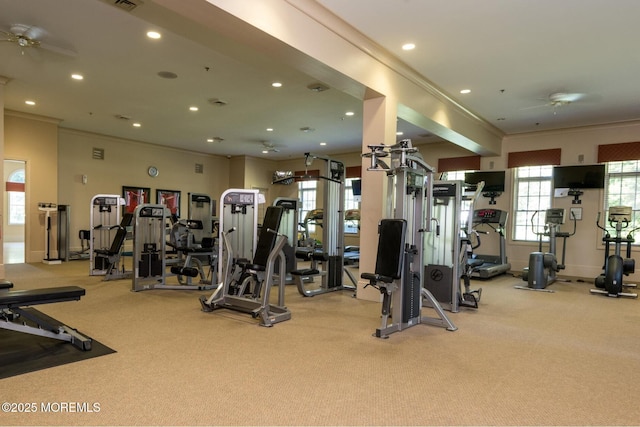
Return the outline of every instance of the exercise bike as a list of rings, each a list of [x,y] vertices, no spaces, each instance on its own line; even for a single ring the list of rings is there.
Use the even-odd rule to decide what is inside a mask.
[[[522,279],[527,282],[528,286],[515,286],[516,289],[533,290],[553,293],[553,290],[545,289],[554,282],[558,280],[557,273],[565,268],[566,240],[575,234],[577,222],[574,214],[571,212],[573,223],[573,232],[560,232],[560,226],[565,223],[565,208],[550,208],[545,211],[545,218],[544,231],[540,232],[536,231],[534,219],[539,212],[538,210],[532,215],[531,222],[533,232],[539,236],[539,251],[530,253],[528,267],[523,268]],[[557,252],[557,238],[563,238],[563,246],[561,259],[558,263]],[[542,252],[542,241],[545,236],[549,238],[549,251],[545,253]]]
[[[600,289],[591,289],[590,293],[605,295],[611,297],[620,297],[637,298],[638,294],[634,293],[623,292],[623,287],[631,287],[635,288],[636,284],[623,284],[623,275],[628,275],[635,271],[635,260],[631,258],[631,246],[634,241],[633,234],[639,227],[632,229],[626,237],[622,237],[622,230],[628,228],[631,220],[632,212],[632,208],[627,206],[613,206],[609,208],[609,215],[608,219],[610,227],[615,228],[616,232],[616,236],[612,237],[606,228],[599,224],[600,216],[599,212],[596,222],[597,227],[606,232],[602,240],[605,244],[605,262],[602,274],[595,278],[595,286]],[[621,248],[623,243],[627,243],[626,252],[626,258],[622,258],[621,253]],[[610,246],[612,242],[614,245],[614,254],[610,255]]]

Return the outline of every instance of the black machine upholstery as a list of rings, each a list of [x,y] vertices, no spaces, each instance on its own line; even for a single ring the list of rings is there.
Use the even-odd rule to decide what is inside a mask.
[[[405,219],[382,219],[379,224],[379,237],[376,261],[375,273],[362,273],[361,278],[369,280],[372,285],[376,286],[378,282],[389,283],[401,277],[403,264],[406,230],[407,224]]]
[[[83,335],[76,330],[41,312],[29,306],[78,300],[85,295],[85,289],[75,286],[61,287],[45,288],[29,290],[9,290],[0,292],[0,329],[4,329],[71,342],[75,346],[84,351],[91,350],[92,338]]]
[[[78,300],[85,295],[85,289],[75,286],[69,286],[65,287],[61,287],[45,288],[29,290],[15,290],[4,292],[0,294],[0,309],[5,309],[51,303]]]
[[[247,268],[255,270],[264,270],[270,253],[274,247],[277,237],[276,233],[279,228],[284,208],[280,206],[269,206],[266,211],[262,226],[259,233],[255,254],[251,264],[246,266]]]
[[[131,226],[133,219],[133,213],[125,213],[117,229],[116,234],[109,249],[98,249],[94,250],[95,254],[106,256],[113,256],[119,254],[123,246],[126,239],[127,233],[126,227]]]

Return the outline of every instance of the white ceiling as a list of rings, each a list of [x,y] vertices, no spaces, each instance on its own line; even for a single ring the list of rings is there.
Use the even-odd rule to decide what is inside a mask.
[[[0,75],[11,79],[5,88],[5,108],[61,119],[64,127],[209,153],[277,158],[297,157],[307,151],[331,153],[359,151],[362,137],[361,100],[335,89],[317,93],[306,87],[318,81],[261,53],[193,24],[183,31],[172,32],[155,25],[152,0],[145,0],[136,13],[125,12],[101,0],[0,0],[0,30],[8,31],[14,23],[35,26],[47,31],[39,37],[45,48],[21,48],[12,43],[0,42]],[[635,45],[640,38],[640,0],[317,0],[392,53],[472,111],[507,134],[640,119],[640,56]],[[556,107],[547,104],[549,95],[556,92],[583,93],[581,100]],[[430,142],[424,131],[400,121],[399,128],[418,142]],[[153,27],[164,33],[161,40],[151,41],[144,34]],[[162,79],[156,74],[164,70],[178,74],[176,79]],[[262,155],[263,140],[280,151]],[[416,49],[407,53],[399,49],[406,42],[416,43]],[[79,83],[68,76],[77,71],[86,77]],[[222,99],[227,106],[214,106],[209,100]],[[223,142],[206,143],[206,138],[223,137]],[[272,81],[282,81],[283,88],[271,88]],[[24,105],[25,99],[35,99],[36,107]],[[187,109],[193,104],[200,108],[195,114]],[[460,89],[471,88],[471,93],[461,96]],[[345,111],[354,111],[354,117],[344,116]],[[134,120],[143,125],[133,129]]]

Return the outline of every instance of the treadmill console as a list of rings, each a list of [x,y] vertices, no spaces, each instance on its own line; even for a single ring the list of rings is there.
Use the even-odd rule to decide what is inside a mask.
[[[474,211],[473,216],[473,223],[476,224],[484,223],[497,224],[501,227],[504,227],[506,224],[508,213],[505,211],[497,209],[480,209]]]

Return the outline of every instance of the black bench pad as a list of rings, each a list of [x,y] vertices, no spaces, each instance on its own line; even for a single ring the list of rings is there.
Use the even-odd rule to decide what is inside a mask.
[[[64,287],[56,287],[27,290],[20,290],[8,291],[0,293],[0,309],[15,307],[21,307],[42,304],[78,300],[86,293],[85,289],[75,286],[68,286]]]

